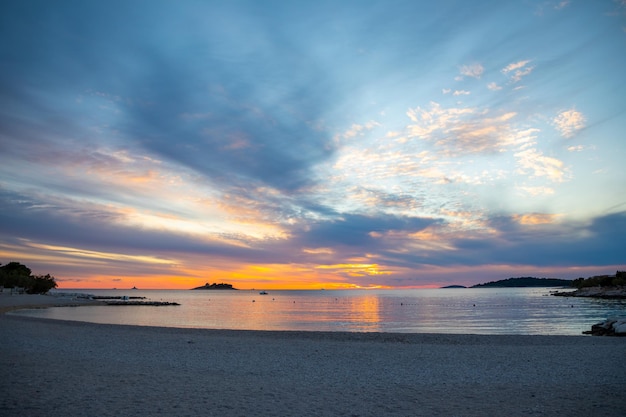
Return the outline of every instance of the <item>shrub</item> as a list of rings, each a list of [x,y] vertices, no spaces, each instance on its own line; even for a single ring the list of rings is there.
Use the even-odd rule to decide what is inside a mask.
[[[17,262],[11,262],[0,267],[0,285],[7,288],[12,288],[19,287],[24,288],[27,293],[32,294],[42,294],[46,293],[51,289],[56,288],[57,284],[54,277],[49,274],[35,276],[31,275],[31,270],[27,267]]]

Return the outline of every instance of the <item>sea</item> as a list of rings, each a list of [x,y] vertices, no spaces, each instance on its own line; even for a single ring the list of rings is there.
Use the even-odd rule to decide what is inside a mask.
[[[158,306],[102,306],[60,307],[20,310],[12,313],[31,317],[112,324],[188,328],[288,331],[322,331],[412,333],[550,335],[580,335],[594,324],[610,317],[626,317],[626,301],[552,296],[556,288],[450,288],[444,289],[374,290],[274,290],[262,295],[259,291],[241,290],[78,290],[74,291],[97,296],[146,297],[147,301],[175,302],[180,305]]]

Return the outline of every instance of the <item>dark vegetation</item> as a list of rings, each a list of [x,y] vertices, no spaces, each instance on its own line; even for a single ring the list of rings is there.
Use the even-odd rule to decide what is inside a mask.
[[[45,275],[33,275],[29,268],[17,262],[10,262],[10,263],[0,266],[0,286],[5,288],[20,289],[29,294],[45,294],[50,290],[57,287],[57,284],[54,277],[49,274]]]
[[[489,282],[487,283],[474,285],[470,288],[492,288],[525,287],[568,287],[572,286],[573,280],[568,280],[552,278],[519,277],[517,278],[510,278],[502,280]]]
[[[203,286],[193,288],[193,290],[236,290],[231,284],[221,283],[213,283],[211,284],[207,283]]]
[[[617,271],[615,276],[605,275],[595,276],[587,278],[580,278],[573,280],[572,285],[573,286],[579,289],[587,287],[603,287],[622,286],[626,285],[626,271]]]

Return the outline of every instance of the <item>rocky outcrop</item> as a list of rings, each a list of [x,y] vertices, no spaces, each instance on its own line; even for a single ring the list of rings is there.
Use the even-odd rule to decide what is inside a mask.
[[[582,332],[584,334],[588,334],[596,336],[626,336],[626,318],[609,318],[602,322],[597,323],[592,326],[591,330]]]
[[[558,291],[551,294],[557,296],[574,297],[587,297],[607,299],[626,299],[626,286],[612,286],[608,287],[586,287],[573,291]]]

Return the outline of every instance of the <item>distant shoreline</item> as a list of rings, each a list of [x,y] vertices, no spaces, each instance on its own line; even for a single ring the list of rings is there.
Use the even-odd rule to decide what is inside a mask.
[[[511,278],[479,284],[471,286],[470,288],[553,288],[561,287],[564,288],[571,288],[574,280],[569,280],[553,278],[520,277],[516,278]]]

